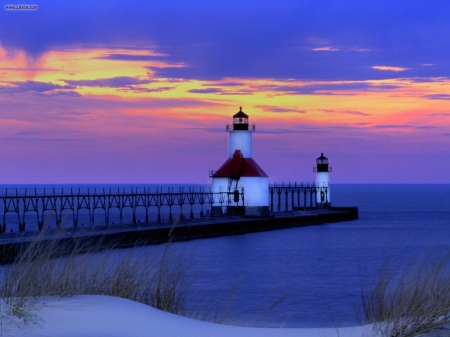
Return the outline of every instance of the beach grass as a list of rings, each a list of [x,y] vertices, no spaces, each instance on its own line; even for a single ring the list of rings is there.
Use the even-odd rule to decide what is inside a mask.
[[[190,271],[193,261],[182,254],[176,254],[170,249],[172,238],[169,235],[167,244],[149,254],[147,249],[140,249],[146,242],[136,242],[132,248],[121,248],[102,239],[83,239],[71,241],[45,240],[43,233],[39,238],[20,250],[14,262],[3,266],[0,272],[0,293],[1,315],[10,315],[27,319],[44,297],[66,297],[78,295],[104,295],[124,298],[151,306],[164,311],[201,320],[225,324],[235,320],[236,313],[230,300],[239,284],[231,286],[226,297],[205,295],[203,299],[196,299],[195,303],[187,303],[189,290],[195,280],[194,276]],[[265,313],[271,310],[288,296],[284,295],[269,304]],[[181,213],[173,223],[170,235],[183,217]],[[255,314],[255,321],[252,325],[258,325],[263,318]]]
[[[55,241],[37,240],[21,251],[14,263],[3,266],[3,273],[0,278],[0,297],[9,314],[21,317],[26,317],[38,299],[47,296],[102,295],[114,296],[128,299],[149,305],[162,310],[177,314],[185,314],[186,304],[186,295],[189,284],[187,274],[188,266],[181,257],[175,257],[168,253],[168,245],[162,254],[142,254],[138,243],[135,248],[122,249],[109,245],[102,241],[82,240],[73,245],[65,245]]]
[[[373,324],[375,333],[382,336],[399,337],[423,336],[429,334],[440,336],[448,336],[450,323],[450,253],[439,259],[430,255],[409,265],[395,264],[389,262],[385,263],[381,269],[378,280],[370,286],[361,285],[362,310],[363,322],[367,324]]]

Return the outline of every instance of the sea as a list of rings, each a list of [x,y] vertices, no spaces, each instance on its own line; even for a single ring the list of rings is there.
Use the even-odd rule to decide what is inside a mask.
[[[187,292],[188,314],[197,317],[212,315],[219,317],[218,321],[230,324],[267,327],[318,327],[351,326],[358,323],[358,314],[361,310],[361,288],[370,289],[387,263],[402,269],[426,256],[433,261],[437,261],[450,252],[450,185],[342,184],[331,184],[331,201],[333,206],[356,206],[360,209],[358,220],[248,234],[170,243],[168,250],[175,258],[184,260],[189,266],[188,275],[191,282]],[[168,248],[165,244],[140,248],[139,253],[156,256]]]

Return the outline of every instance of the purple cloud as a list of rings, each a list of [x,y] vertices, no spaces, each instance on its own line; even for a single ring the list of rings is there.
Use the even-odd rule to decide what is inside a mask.
[[[272,91],[283,92],[292,94],[311,95],[337,95],[348,94],[343,92],[351,92],[349,93],[355,92],[356,93],[360,91],[386,91],[393,90],[400,87],[396,85],[376,85],[369,83],[337,83],[317,84],[313,84],[301,86],[290,86],[284,85],[280,86],[276,85],[266,85],[258,86],[254,87],[254,90]]]
[[[128,86],[128,88],[132,90],[134,92],[160,92],[169,91],[174,89],[174,87],[167,87],[149,88],[142,88],[134,86]]]
[[[27,92],[42,93],[51,92],[57,90],[66,90],[75,89],[75,87],[70,85],[61,85],[49,83],[33,81],[25,81],[23,82],[16,81],[12,82],[7,83],[13,86],[0,86],[0,94],[22,93]]]
[[[450,100],[450,94],[430,94],[428,95],[424,95],[425,98],[433,100]]]
[[[216,88],[207,88],[203,89],[194,89],[188,90],[188,92],[193,93],[198,93],[202,94],[211,93],[222,93],[223,91],[222,89]]]
[[[121,77],[105,78],[98,79],[92,80],[64,80],[67,84],[74,86],[100,87],[120,88],[124,87],[128,87],[132,86],[137,85],[147,84],[155,82],[154,80],[144,79],[140,79],[133,77],[119,76]]]
[[[410,69],[409,77],[450,76],[450,66],[447,61],[450,44],[442,41],[442,37],[447,35],[450,24],[448,18],[441,14],[450,11],[450,4],[441,1],[439,6],[429,6],[426,2],[416,1],[406,8],[387,0],[368,2],[338,1],[315,7],[306,2],[296,1],[286,1],[278,2],[249,0],[225,2],[201,1],[195,6],[188,2],[142,2],[137,6],[129,6],[125,0],[114,1],[106,6],[100,2],[87,6],[82,2],[61,3],[54,0],[49,0],[40,6],[39,11],[19,15],[5,11],[0,12],[0,41],[7,50],[24,50],[32,58],[36,59],[47,51],[67,49],[78,45],[109,47],[121,50],[137,45],[141,50],[147,48],[165,56],[128,55],[122,51],[103,56],[108,59],[135,61],[147,61],[159,59],[186,64],[185,68],[156,68],[157,76],[180,78],[217,79],[228,77],[320,79],[331,80],[389,78],[402,75],[383,72],[374,72],[370,67],[375,64],[393,64]],[[337,45],[335,52],[315,52],[311,49]],[[312,36],[318,43],[311,43]],[[52,11],[57,6],[58,14]],[[425,68],[423,64],[434,64]],[[383,16],[383,24],[378,20]]]
[[[31,72],[29,71],[36,72],[58,72],[61,70],[59,69],[53,68],[49,68],[31,67],[24,67],[20,68],[16,67],[0,67],[0,70],[14,71],[23,72]]]
[[[64,136],[56,136],[47,132],[40,131],[36,130],[29,130],[27,131],[16,132],[3,137],[2,139],[5,141],[22,142],[29,142],[33,143],[46,142],[60,142],[77,141],[81,141],[81,138],[76,138]]]
[[[269,112],[282,113],[297,113],[304,114],[308,111],[303,109],[289,108],[284,108],[275,106],[265,105],[256,105],[255,108],[259,108],[264,110],[265,111]]]
[[[328,128],[299,128],[283,129],[267,128],[263,129],[259,128],[261,129],[257,129],[258,134],[278,135],[289,134],[328,134],[332,132],[333,131],[326,129]]]
[[[390,124],[392,125],[377,125],[373,126],[373,128],[380,129],[401,129],[412,128],[412,126],[408,125],[394,125]]]
[[[450,113],[433,113],[428,115],[433,116],[437,116],[446,117],[450,117]]]
[[[442,127],[434,126],[430,125],[430,126],[425,125],[423,126],[416,126],[413,128],[419,130],[423,130],[438,129]]]
[[[240,86],[244,85],[243,83],[235,82],[225,82],[223,83],[219,83],[218,85],[226,87],[229,86]]]
[[[140,55],[120,54],[108,54],[110,55],[100,56],[102,57],[97,57],[97,59],[118,60],[125,61],[147,61],[160,60],[164,60],[168,57],[164,55]]]

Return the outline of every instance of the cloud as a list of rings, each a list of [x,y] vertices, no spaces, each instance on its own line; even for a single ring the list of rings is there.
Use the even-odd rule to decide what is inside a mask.
[[[163,60],[167,59],[168,55],[135,55],[114,53],[112,54],[106,55],[99,57],[96,58],[98,59],[117,60],[126,61],[148,61]]]
[[[373,126],[373,128],[380,129],[405,129],[412,128],[412,126],[406,125],[400,125],[391,124],[387,125],[377,125]]]
[[[6,141],[23,142],[37,143],[42,142],[66,142],[81,141],[83,140],[78,138],[58,137],[22,137],[11,136],[7,136],[2,139]]]
[[[432,83],[447,82],[448,80],[448,78],[442,77],[415,77],[411,78],[405,78],[405,80],[410,81],[416,83]]]
[[[331,41],[314,41],[313,39],[312,44],[317,44],[322,46],[316,47],[302,47],[301,50],[306,50],[316,52],[320,51],[331,52],[347,52],[345,53],[352,52],[368,52],[373,51],[369,48],[353,46],[339,45],[341,46],[330,46]],[[327,45],[322,45],[324,44],[329,44]]]
[[[219,86],[226,86],[224,87],[231,86],[240,86],[245,84],[238,82],[223,82],[219,84],[221,85]]]
[[[435,126],[429,126],[423,125],[425,126],[415,126],[414,129],[419,130],[427,130],[434,129],[438,129],[441,127]]]
[[[360,126],[373,125],[373,123],[367,122],[360,122],[358,123],[354,123],[350,125]]]
[[[370,68],[377,70],[383,71],[387,71],[400,72],[408,70],[409,68],[400,67],[388,66],[373,66]]]
[[[51,92],[57,90],[66,90],[75,89],[75,87],[70,85],[61,85],[50,83],[41,82],[35,81],[25,81],[23,82],[16,81],[12,82],[8,82],[6,86],[0,86],[0,94],[22,93],[25,92],[44,93]],[[64,92],[60,92],[60,94],[65,94]]]
[[[166,87],[148,88],[144,88],[133,86],[127,86],[134,92],[140,92],[138,93],[145,92],[160,92],[169,91],[174,89],[174,87]]]
[[[61,70],[59,69],[54,68],[50,68],[30,67],[20,67],[22,68],[16,67],[0,67],[0,70],[14,71],[23,72],[58,72]]]
[[[297,113],[304,114],[308,111],[307,110],[294,108],[284,108],[276,106],[264,105],[256,105],[255,108],[259,108],[263,110],[268,112],[281,113]]]
[[[355,47],[351,48],[352,51],[361,52],[368,52],[373,51],[369,48],[364,48]]]
[[[215,1],[197,0],[195,7],[191,2],[173,1],[156,1],[140,2],[138,6],[131,6],[124,0],[118,0],[105,5],[99,1],[88,6],[82,1],[61,3],[54,0],[47,0],[36,12],[23,14],[0,12],[0,39],[2,46],[8,50],[24,50],[29,58],[36,60],[50,50],[66,50],[80,46],[84,48],[103,47],[131,48],[154,49],[156,55],[127,55],[121,52],[104,55],[104,59],[127,61],[148,61],[164,59],[173,63],[182,63],[188,66],[183,68],[157,68],[156,75],[179,78],[216,79],[237,77],[246,78],[280,78],[349,80],[399,77],[402,72],[388,71],[373,72],[372,65],[396,64],[398,68],[410,68],[408,74],[412,76],[450,75],[450,65],[447,61],[450,50],[450,44],[442,41],[442,36],[448,36],[450,22],[444,14],[450,10],[450,4],[443,2],[438,6],[429,6],[427,2],[415,1],[407,8],[389,0],[381,0],[373,2],[335,1],[323,6],[311,6],[309,2],[297,1],[284,1],[280,2],[248,0],[238,1]],[[341,53],[342,51],[372,51],[363,53]],[[418,66],[425,62],[434,66]],[[311,40],[320,41],[311,47]],[[340,52],[329,52],[337,48]],[[384,22],[380,26],[380,16]],[[53,9],[58,8],[57,14]]]
[[[93,113],[92,112],[84,111],[59,111],[55,113],[54,112],[54,116],[50,118],[54,118],[60,120],[76,121],[84,118],[89,115],[93,115]]]
[[[313,48],[312,51],[328,51],[335,52],[340,50],[338,48],[332,47],[326,46],[328,47],[321,47]]]
[[[181,116],[176,113],[168,113],[168,111],[180,111],[184,113],[190,109],[205,108],[214,110],[229,108],[229,104],[191,98],[172,98],[144,97],[137,99],[124,99],[111,96],[94,96],[90,95],[77,97],[65,96],[40,96],[33,92],[23,92],[14,97],[10,95],[0,95],[1,121],[12,121],[17,126],[27,127],[31,124],[45,128],[51,128],[61,120],[71,119],[81,122],[86,121],[90,118],[100,118],[104,121],[106,115],[113,120],[124,120],[123,130],[128,130],[125,126],[137,120],[144,121],[139,126],[148,124],[152,125],[156,118],[161,115],[161,111],[166,111],[164,122],[171,119],[179,121]],[[71,124],[59,125],[54,129],[78,128],[81,124]],[[7,129],[7,124],[2,122],[3,127]],[[133,112],[131,117],[129,112]]]
[[[43,135],[44,133],[45,132],[34,130],[27,130],[29,131],[24,131],[13,133],[12,136],[28,136]]]
[[[389,84],[381,85],[377,85],[365,82],[336,83],[317,84],[312,84],[300,86],[298,85],[263,85],[255,87],[254,90],[282,92],[293,94],[314,95],[339,95],[356,94],[361,91],[390,91],[401,87],[402,86]]]
[[[424,95],[425,98],[433,100],[450,100],[450,94],[430,94],[428,95]]]
[[[183,129],[196,130],[200,132],[205,132],[209,133],[222,134],[224,133],[224,129],[223,128],[205,127],[200,127],[202,128],[196,127],[187,127],[182,128],[177,128],[179,129]]]
[[[45,142],[64,142],[79,141],[83,140],[80,138],[76,138],[64,136],[56,136],[42,131],[34,130],[30,130],[26,131],[16,132],[1,138],[5,141],[24,142],[36,143]]]
[[[338,110],[330,109],[318,109],[318,111],[322,111],[327,113],[344,114],[356,115],[363,116],[370,116],[370,114],[358,111],[351,110],[347,110],[337,109]]]
[[[226,91],[220,88],[203,88],[199,89],[192,89],[187,91],[191,93],[204,94],[209,94],[230,95],[240,95],[238,96],[247,95],[251,95],[255,92],[254,91],[246,89],[242,89],[238,91]]]
[[[269,128],[263,129],[257,129],[258,134],[280,135],[287,134],[329,134],[333,132],[328,128],[316,128],[310,127],[312,128],[301,128],[279,129],[273,128],[267,129]]]
[[[68,91],[64,90],[66,91],[61,91],[43,92],[36,92],[36,94],[34,95],[41,96],[50,97],[57,96],[76,97],[78,97],[82,95],[75,91]]]
[[[207,94],[208,93],[222,93],[223,91],[222,89],[218,88],[206,88],[204,89],[194,89],[188,90],[188,92],[193,93]]]
[[[432,113],[428,115],[431,116],[438,117],[436,116],[445,117],[450,117],[450,113],[446,112],[442,113]]]
[[[130,87],[128,86],[147,84],[155,82],[154,80],[146,79],[141,79],[133,77],[121,76],[117,77],[107,78],[103,78],[92,80],[64,80],[67,84],[74,86],[100,87],[108,87],[113,88]]]
[[[235,95],[240,96],[249,95],[253,95],[253,92],[249,91],[242,90],[238,91],[225,91],[218,94],[221,95]]]

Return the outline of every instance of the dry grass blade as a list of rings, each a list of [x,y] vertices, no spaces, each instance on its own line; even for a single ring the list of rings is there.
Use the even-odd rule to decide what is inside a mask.
[[[362,285],[362,305],[365,318],[365,323],[374,324],[375,331],[385,336],[394,337],[408,337],[417,336],[432,332],[446,330],[450,323],[450,255],[448,254],[437,262],[431,257],[424,258],[415,264],[401,270],[399,265],[394,268],[389,268],[389,262],[383,266],[378,280],[369,293]]]

